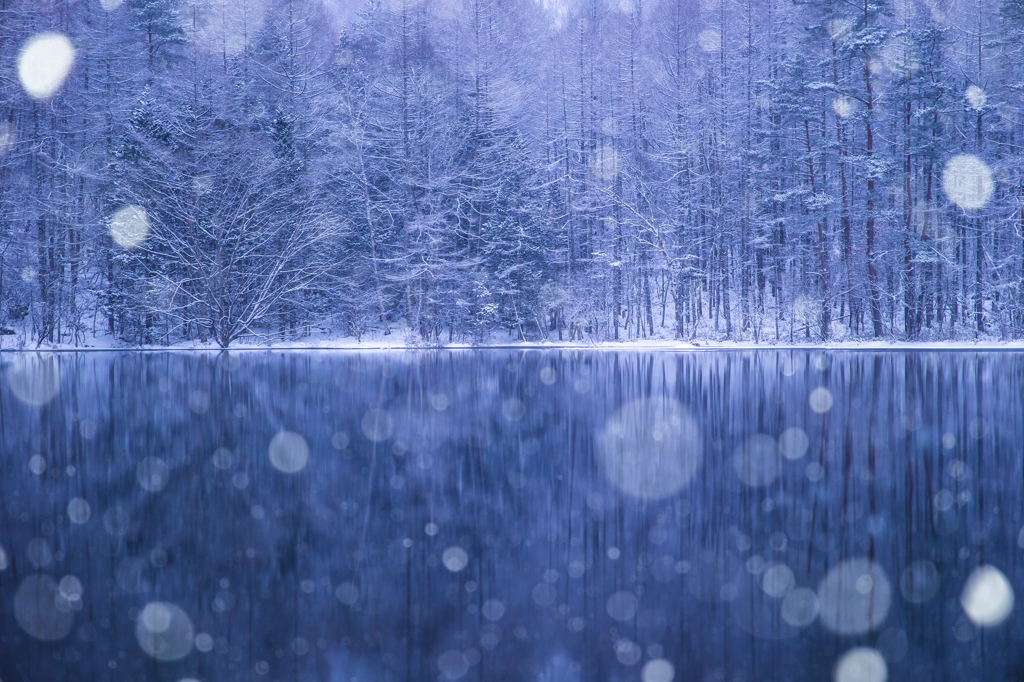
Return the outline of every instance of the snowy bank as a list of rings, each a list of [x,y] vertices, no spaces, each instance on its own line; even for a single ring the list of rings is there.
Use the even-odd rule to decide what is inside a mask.
[[[426,343],[408,332],[395,331],[386,335],[379,331],[364,334],[361,338],[330,331],[313,331],[297,338],[285,339],[278,337],[246,337],[234,343],[226,350],[237,351],[296,350],[380,351],[395,350],[464,350],[487,349],[623,351],[701,351],[802,350],[863,351],[1024,351],[1024,339],[1001,341],[996,339],[915,341],[860,339],[836,341],[824,343],[809,341],[790,342],[701,339],[686,341],[662,338],[640,339],[621,341],[564,340],[552,339],[524,341],[509,340],[503,331],[493,334],[483,343],[457,342],[435,345]],[[86,336],[78,344],[26,343],[25,335],[0,337],[0,352],[21,351],[193,351],[216,352],[225,350],[213,342],[183,341],[171,344],[132,345],[106,335]]]

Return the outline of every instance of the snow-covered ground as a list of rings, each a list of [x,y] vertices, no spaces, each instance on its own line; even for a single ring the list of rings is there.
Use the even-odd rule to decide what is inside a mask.
[[[231,344],[230,350],[299,350],[308,349],[331,350],[409,350],[499,348],[545,349],[562,348],[613,351],[687,351],[775,349],[890,350],[1003,350],[1024,351],[1024,339],[1002,341],[994,338],[951,340],[908,341],[886,339],[848,339],[823,343],[804,339],[776,342],[773,338],[756,342],[713,339],[676,340],[662,337],[619,341],[559,340],[556,332],[550,332],[549,338],[541,340],[518,341],[504,330],[495,330],[482,344],[461,340],[434,345],[425,342],[403,325],[393,325],[389,335],[378,329],[368,331],[359,338],[339,331],[311,328],[308,333],[290,338],[277,336],[259,337],[245,337]],[[132,345],[106,335],[85,335],[79,343],[37,343],[28,341],[26,333],[20,332],[14,335],[0,336],[0,351],[35,350],[81,351],[86,350],[141,350],[218,351],[222,350],[215,342],[181,341],[171,344]]]

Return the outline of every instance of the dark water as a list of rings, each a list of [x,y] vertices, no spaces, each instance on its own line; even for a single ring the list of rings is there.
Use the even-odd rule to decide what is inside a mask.
[[[3,682],[51,680],[405,680],[682,681],[827,680],[880,682],[883,664],[893,680],[1024,680],[1024,631],[1020,605],[1005,613],[1024,586],[1022,507],[1024,500],[1024,355],[1009,353],[863,353],[841,352],[623,353],[487,351],[443,353],[5,354],[0,397],[0,673]]]

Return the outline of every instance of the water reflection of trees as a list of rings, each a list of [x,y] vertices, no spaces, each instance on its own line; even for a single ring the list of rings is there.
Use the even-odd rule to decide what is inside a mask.
[[[1021,668],[1018,621],[980,631],[958,603],[969,573],[982,561],[996,566],[1019,588],[1023,576],[1016,539],[1021,525],[1021,358],[1013,354],[779,353],[637,354],[537,352],[407,354],[87,354],[59,356],[60,391],[40,407],[22,403],[7,380],[0,388],[0,540],[10,564],[0,575],[0,599],[10,615],[17,586],[36,573],[77,576],[84,588],[69,636],[42,642],[5,617],[0,647],[16,678],[289,679],[551,679],[636,679],[650,659],[670,660],[679,679],[825,678],[846,649],[864,645],[882,652],[891,674],[931,680],[968,665],[1003,676]],[[635,400],[670,400],[692,416],[700,431],[702,460],[694,476],[674,495],[644,500],[619,492],[594,448],[613,413]],[[144,654],[135,636],[140,612],[158,600],[179,606],[194,624],[194,650],[181,660],[159,662]],[[753,482],[736,467],[749,461],[751,436],[777,436],[792,426],[805,430],[811,447],[801,459],[779,458]],[[309,445],[309,464],[293,475],[276,469],[267,453],[270,440],[280,431],[298,432]],[[140,485],[139,462],[155,456],[168,466],[167,486],[148,492]],[[83,524],[69,522],[67,504],[74,496],[88,500],[92,516]],[[808,395],[827,387],[833,406],[821,414],[810,408]],[[859,607],[854,601],[863,575],[873,576],[874,589]],[[883,580],[891,593],[886,613],[877,605]],[[822,610],[814,620],[814,599],[840,599]]]

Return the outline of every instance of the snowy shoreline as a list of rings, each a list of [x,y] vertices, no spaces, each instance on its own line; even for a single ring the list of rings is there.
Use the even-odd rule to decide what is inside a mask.
[[[39,346],[7,347],[0,341],[0,353],[37,352],[158,352],[287,351],[351,351],[360,352],[397,351],[552,350],[616,352],[796,351],[856,351],[887,352],[918,351],[1024,351],[1024,339],[1007,341],[916,341],[850,340],[825,343],[790,343],[698,340],[691,342],[668,340],[580,342],[542,341],[491,343],[450,343],[438,345],[410,342],[407,337],[393,334],[386,337],[358,340],[353,337],[319,336],[315,335],[292,341],[244,342],[223,349],[214,343],[182,342],[170,345],[131,346],[110,338],[93,338],[77,346],[70,344],[43,344]]]

